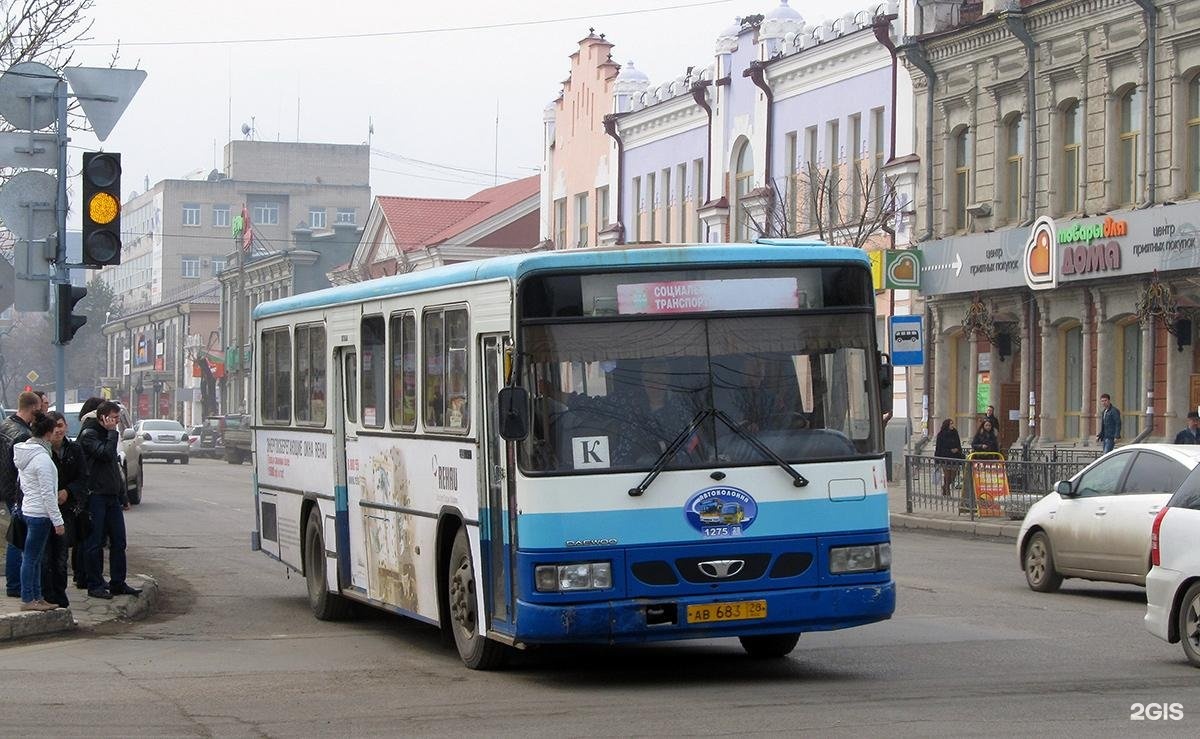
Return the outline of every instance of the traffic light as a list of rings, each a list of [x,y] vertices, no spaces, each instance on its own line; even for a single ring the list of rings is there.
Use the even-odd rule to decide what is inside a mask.
[[[56,344],[67,344],[79,329],[87,322],[87,317],[73,314],[75,307],[87,294],[87,288],[66,284],[54,284],[56,296]]]
[[[120,264],[121,256],[120,211],[121,207],[120,178],[121,174],[120,154],[105,152],[83,154],[82,176],[83,180],[82,237],[82,263],[89,268]]]

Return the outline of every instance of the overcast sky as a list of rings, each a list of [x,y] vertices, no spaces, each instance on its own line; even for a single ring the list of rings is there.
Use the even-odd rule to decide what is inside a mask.
[[[117,66],[144,68],[147,79],[102,148],[123,154],[125,195],[161,180],[221,167],[221,152],[228,138],[242,138],[241,127],[253,123],[258,139],[363,144],[373,121],[371,186],[374,195],[461,197],[493,184],[499,105],[498,170],[502,178],[535,175],[541,160],[543,106],[554,99],[569,71],[569,57],[591,25],[615,44],[614,58],[621,63],[631,59],[657,83],[681,74],[690,64],[711,64],[714,39],[736,16],[769,11],[779,0],[538,0],[413,2],[298,0],[211,0],[205,3],[134,0],[97,0],[91,45],[78,48],[76,62],[82,65],[105,65],[117,41],[122,42]],[[792,0],[810,22],[866,8],[869,3],[850,0]],[[79,151],[99,148],[95,137],[83,133],[73,138],[72,167],[78,167]],[[398,155],[459,169],[445,169],[404,161]],[[316,41],[313,36],[342,36]]]

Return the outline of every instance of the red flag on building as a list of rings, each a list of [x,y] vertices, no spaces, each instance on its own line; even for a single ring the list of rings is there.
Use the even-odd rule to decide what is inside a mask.
[[[253,239],[252,224],[246,206],[243,204],[241,213],[243,225],[241,237],[242,241],[242,250],[249,255]]]

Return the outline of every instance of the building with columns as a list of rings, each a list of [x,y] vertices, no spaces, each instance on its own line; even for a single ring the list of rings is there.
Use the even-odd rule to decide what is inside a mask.
[[[967,3],[919,0],[915,20],[918,33],[899,49],[914,86],[919,180],[916,190],[917,237],[922,241],[921,293],[926,299],[928,393],[910,398],[915,410],[926,407],[934,427],[947,416],[973,431],[981,410],[990,402],[1001,419],[1003,444],[1096,446],[1099,394],[1108,393],[1124,415],[1123,441],[1171,438],[1200,403],[1200,348],[1195,329],[1200,300],[1196,228],[1200,215],[1200,1],[1056,0]]]
[[[679,243],[747,242],[765,236],[800,236],[871,249],[910,248],[913,194],[917,172],[911,135],[897,136],[912,130],[912,83],[893,54],[912,11],[893,2],[876,3],[834,19],[808,22],[787,0],[767,0],[764,13],[739,18],[715,37],[712,57],[681,68],[678,75],[656,83],[630,61],[619,67],[612,60],[613,44],[593,32],[580,42],[561,95],[546,111],[546,154],[543,187],[544,237],[558,248],[644,242]],[[893,420],[888,447],[898,454],[907,432],[909,370],[897,369],[893,385]],[[887,315],[909,313],[910,290],[880,291],[878,325],[881,338],[886,335]],[[877,217],[885,201],[894,204],[887,219]],[[605,228],[585,227],[585,217]]]

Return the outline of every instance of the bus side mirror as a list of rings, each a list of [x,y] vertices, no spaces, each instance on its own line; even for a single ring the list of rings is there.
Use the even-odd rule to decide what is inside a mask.
[[[524,387],[511,386],[502,388],[499,392],[497,400],[498,406],[499,432],[501,437],[507,441],[519,441],[525,439],[529,432],[529,397],[528,392]]]

